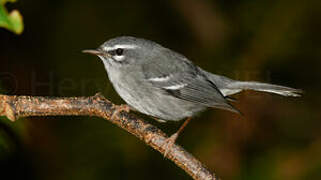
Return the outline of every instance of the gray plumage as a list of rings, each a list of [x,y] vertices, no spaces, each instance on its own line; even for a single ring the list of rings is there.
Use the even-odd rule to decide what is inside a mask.
[[[273,93],[285,96],[300,96],[301,91],[292,88],[264,83],[236,81],[228,78],[210,73],[196,66],[184,56],[149,40],[132,37],[117,37],[106,42],[96,50],[88,50],[84,52],[98,55],[102,59],[108,74],[108,76],[115,89],[128,105],[140,112],[165,121],[177,121],[187,117],[193,116],[209,107],[213,107],[228,110],[234,112],[240,112],[228,103],[228,96],[248,89]]]

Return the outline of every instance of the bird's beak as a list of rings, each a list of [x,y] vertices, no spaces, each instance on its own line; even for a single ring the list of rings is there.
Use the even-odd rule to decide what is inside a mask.
[[[99,49],[94,49],[90,50],[84,50],[81,52],[91,54],[99,56],[104,56],[105,57],[112,58],[112,56],[110,54]]]
[[[99,56],[97,55],[105,55],[105,53],[99,50],[84,50],[81,52],[95,55]]]

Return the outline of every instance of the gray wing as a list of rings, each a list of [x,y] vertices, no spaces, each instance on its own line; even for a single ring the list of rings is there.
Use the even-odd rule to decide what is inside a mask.
[[[162,55],[163,59],[155,58],[149,59],[147,63],[143,65],[143,71],[146,79],[154,88],[158,88],[168,95],[170,95],[180,99],[195,103],[209,107],[214,107],[229,110],[235,112],[239,112],[229,104],[223,95],[216,86],[216,85],[209,80],[207,78],[199,69],[183,56],[179,54],[164,48]]]

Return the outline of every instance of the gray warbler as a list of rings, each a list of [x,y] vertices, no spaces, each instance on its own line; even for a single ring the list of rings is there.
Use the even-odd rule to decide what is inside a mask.
[[[96,55],[102,60],[108,75],[110,81],[117,92],[127,104],[122,110],[134,110],[153,117],[159,121],[163,122],[170,121],[178,121],[187,118],[179,130],[166,140],[165,147],[165,156],[172,146],[180,133],[193,116],[209,107],[222,109],[238,113],[240,112],[228,102],[234,100],[228,96],[241,92],[243,90],[252,90],[273,93],[285,96],[291,96],[298,97],[302,92],[301,90],[278,85],[249,81],[238,81],[208,72],[195,65],[184,56],[159,44],[149,40],[127,36],[123,36],[108,40],[95,50],[85,50],[82,52]]]

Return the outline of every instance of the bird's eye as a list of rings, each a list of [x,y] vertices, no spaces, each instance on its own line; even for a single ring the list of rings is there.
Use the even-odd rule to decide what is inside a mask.
[[[119,48],[117,49],[116,50],[116,55],[119,56],[123,55],[124,50],[120,48]]]

